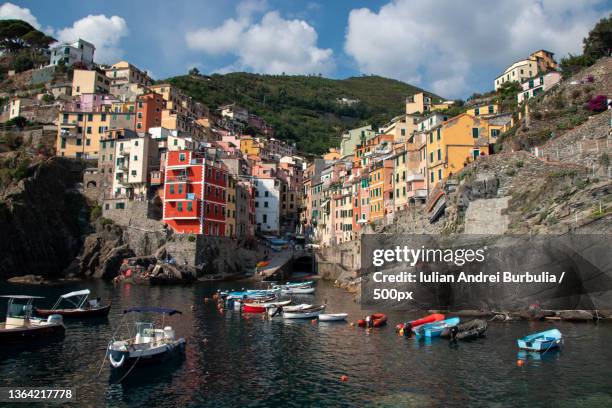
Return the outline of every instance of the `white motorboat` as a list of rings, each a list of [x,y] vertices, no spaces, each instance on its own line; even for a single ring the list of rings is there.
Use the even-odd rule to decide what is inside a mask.
[[[313,306],[312,304],[301,304],[297,305],[288,306],[276,307],[271,307],[267,309],[270,316],[273,317],[277,315],[281,315],[284,311],[290,312],[294,312],[310,308],[314,307]]]
[[[282,289],[281,293],[284,294],[312,294],[316,291],[314,287],[290,287],[288,288]]]
[[[322,305],[323,306],[317,306],[309,308],[291,312],[283,312],[283,317],[286,319],[302,319],[313,318],[317,317],[324,311],[326,306]]]
[[[150,362],[163,359],[184,352],[185,338],[175,338],[175,333],[171,326],[166,326],[162,329],[156,328],[154,324],[149,322],[136,322],[136,333],[134,337],[124,340],[111,340],[107,349],[107,354],[112,367],[115,368],[128,367],[140,362]],[[136,307],[124,311],[124,314],[135,312],[143,312],[160,313],[165,316],[166,314],[171,315],[182,312],[173,309],[149,307]]]
[[[49,338],[62,337],[65,333],[62,316],[57,314],[51,314],[45,319],[37,318],[32,316],[32,302],[36,299],[43,299],[39,296],[17,295],[5,295],[0,297],[8,299],[8,302],[5,322],[0,323],[0,344],[13,343],[22,343],[29,340],[39,340]]]
[[[336,313],[334,314],[320,314],[318,317],[320,321],[341,321],[346,320],[346,319],[348,315],[347,313]]]

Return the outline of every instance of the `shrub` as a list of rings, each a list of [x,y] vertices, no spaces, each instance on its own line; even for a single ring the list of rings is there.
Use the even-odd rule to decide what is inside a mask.
[[[187,238],[188,242],[194,242],[196,241],[196,237],[194,235],[190,234]]]
[[[95,205],[97,206],[93,207],[90,213],[90,221],[94,221],[101,217],[102,213],[102,209],[100,205]]]
[[[115,224],[113,223],[115,222],[111,219],[106,218],[102,218],[101,221],[101,225],[105,227],[108,226]]]
[[[602,112],[606,110],[607,108],[607,97],[604,95],[598,95],[594,97],[589,101],[587,109],[592,112]]]
[[[524,162],[522,160],[518,160],[515,164],[516,167],[518,168],[522,168],[524,166]]]

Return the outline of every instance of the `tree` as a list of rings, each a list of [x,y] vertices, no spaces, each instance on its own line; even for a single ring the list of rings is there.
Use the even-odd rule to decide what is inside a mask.
[[[27,119],[21,116],[17,116],[5,122],[5,125],[10,126],[15,126],[19,128],[21,128],[25,127],[27,123]]]
[[[604,57],[608,57],[612,55],[612,14],[607,18],[601,19],[589,33],[588,37],[583,40],[583,55],[595,60]]]
[[[194,67],[190,69],[188,73],[192,76],[199,76],[200,74],[198,68]]]
[[[45,49],[56,40],[37,30],[28,23],[21,20],[0,20],[0,51],[8,53],[14,53],[24,48],[32,48],[36,50]]]

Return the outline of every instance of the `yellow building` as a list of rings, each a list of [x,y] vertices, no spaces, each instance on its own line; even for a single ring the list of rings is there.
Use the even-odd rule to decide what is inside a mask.
[[[406,98],[406,114],[408,115],[416,113],[424,114],[436,110],[444,110],[449,108],[454,105],[454,101],[445,101],[438,103],[435,102],[432,97],[429,96],[422,92]]]
[[[332,161],[339,160],[341,156],[339,149],[335,148],[330,148],[328,152],[323,155],[323,159],[327,161]]]
[[[392,158],[394,166],[393,169],[393,189],[392,194],[394,211],[398,211],[407,207],[407,185],[408,165],[409,157],[408,152],[403,145]]]
[[[77,69],[73,71],[72,91],[72,95],[75,96],[83,94],[102,93],[109,93],[110,87],[110,79],[108,78],[102,73],[95,70],[83,70]]]
[[[433,128],[427,135],[427,165],[429,188],[450,176],[457,173],[470,162],[481,156],[490,154],[490,145],[498,134],[508,129],[511,125],[511,119],[504,119],[504,125],[501,121],[497,124],[490,123],[490,119],[474,116],[467,113],[463,113]]]
[[[370,202],[370,220],[375,221],[383,218],[388,213],[389,209],[386,207],[392,205],[390,200],[393,187],[393,160],[380,160],[371,164],[370,175],[370,186],[369,190]]]
[[[255,138],[249,137],[242,137],[240,140],[240,149],[242,153],[248,156],[251,155],[260,156],[261,148],[259,141]]]
[[[466,113],[469,115],[478,117],[479,116],[483,116],[485,117],[489,115],[495,115],[499,113],[499,105],[495,104],[490,104],[488,105],[483,105],[472,108],[467,110]]]
[[[111,86],[117,86],[127,84],[138,84],[144,86],[148,86],[152,84],[152,80],[146,72],[139,69],[133,65],[126,61],[120,61],[105,70],[105,75],[111,80]]]
[[[100,150],[100,139],[108,130],[115,129],[134,129],[134,112],[60,112],[58,123],[58,131],[56,141],[56,155],[65,157],[80,158],[98,158]]]

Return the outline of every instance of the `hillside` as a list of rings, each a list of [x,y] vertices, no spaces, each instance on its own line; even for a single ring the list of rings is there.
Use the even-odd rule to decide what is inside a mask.
[[[321,154],[331,147],[339,145],[339,138],[343,130],[364,124],[382,125],[393,117],[403,113],[405,97],[421,92],[421,89],[402,82],[377,76],[354,77],[341,80],[336,80],[313,76],[264,75],[245,73],[230,73],[232,74],[207,76],[190,75],[171,78],[164,81],[177,85],[196,100],[204,103],[213,109],[221,105],[234,102],[249,109],[249,111],[262,117],[276,129],[278,138],[296,142],[299,150],[306,153]],[[356,99],[361,102],[351,106],[343,105],[337,102],[338,98]]]

